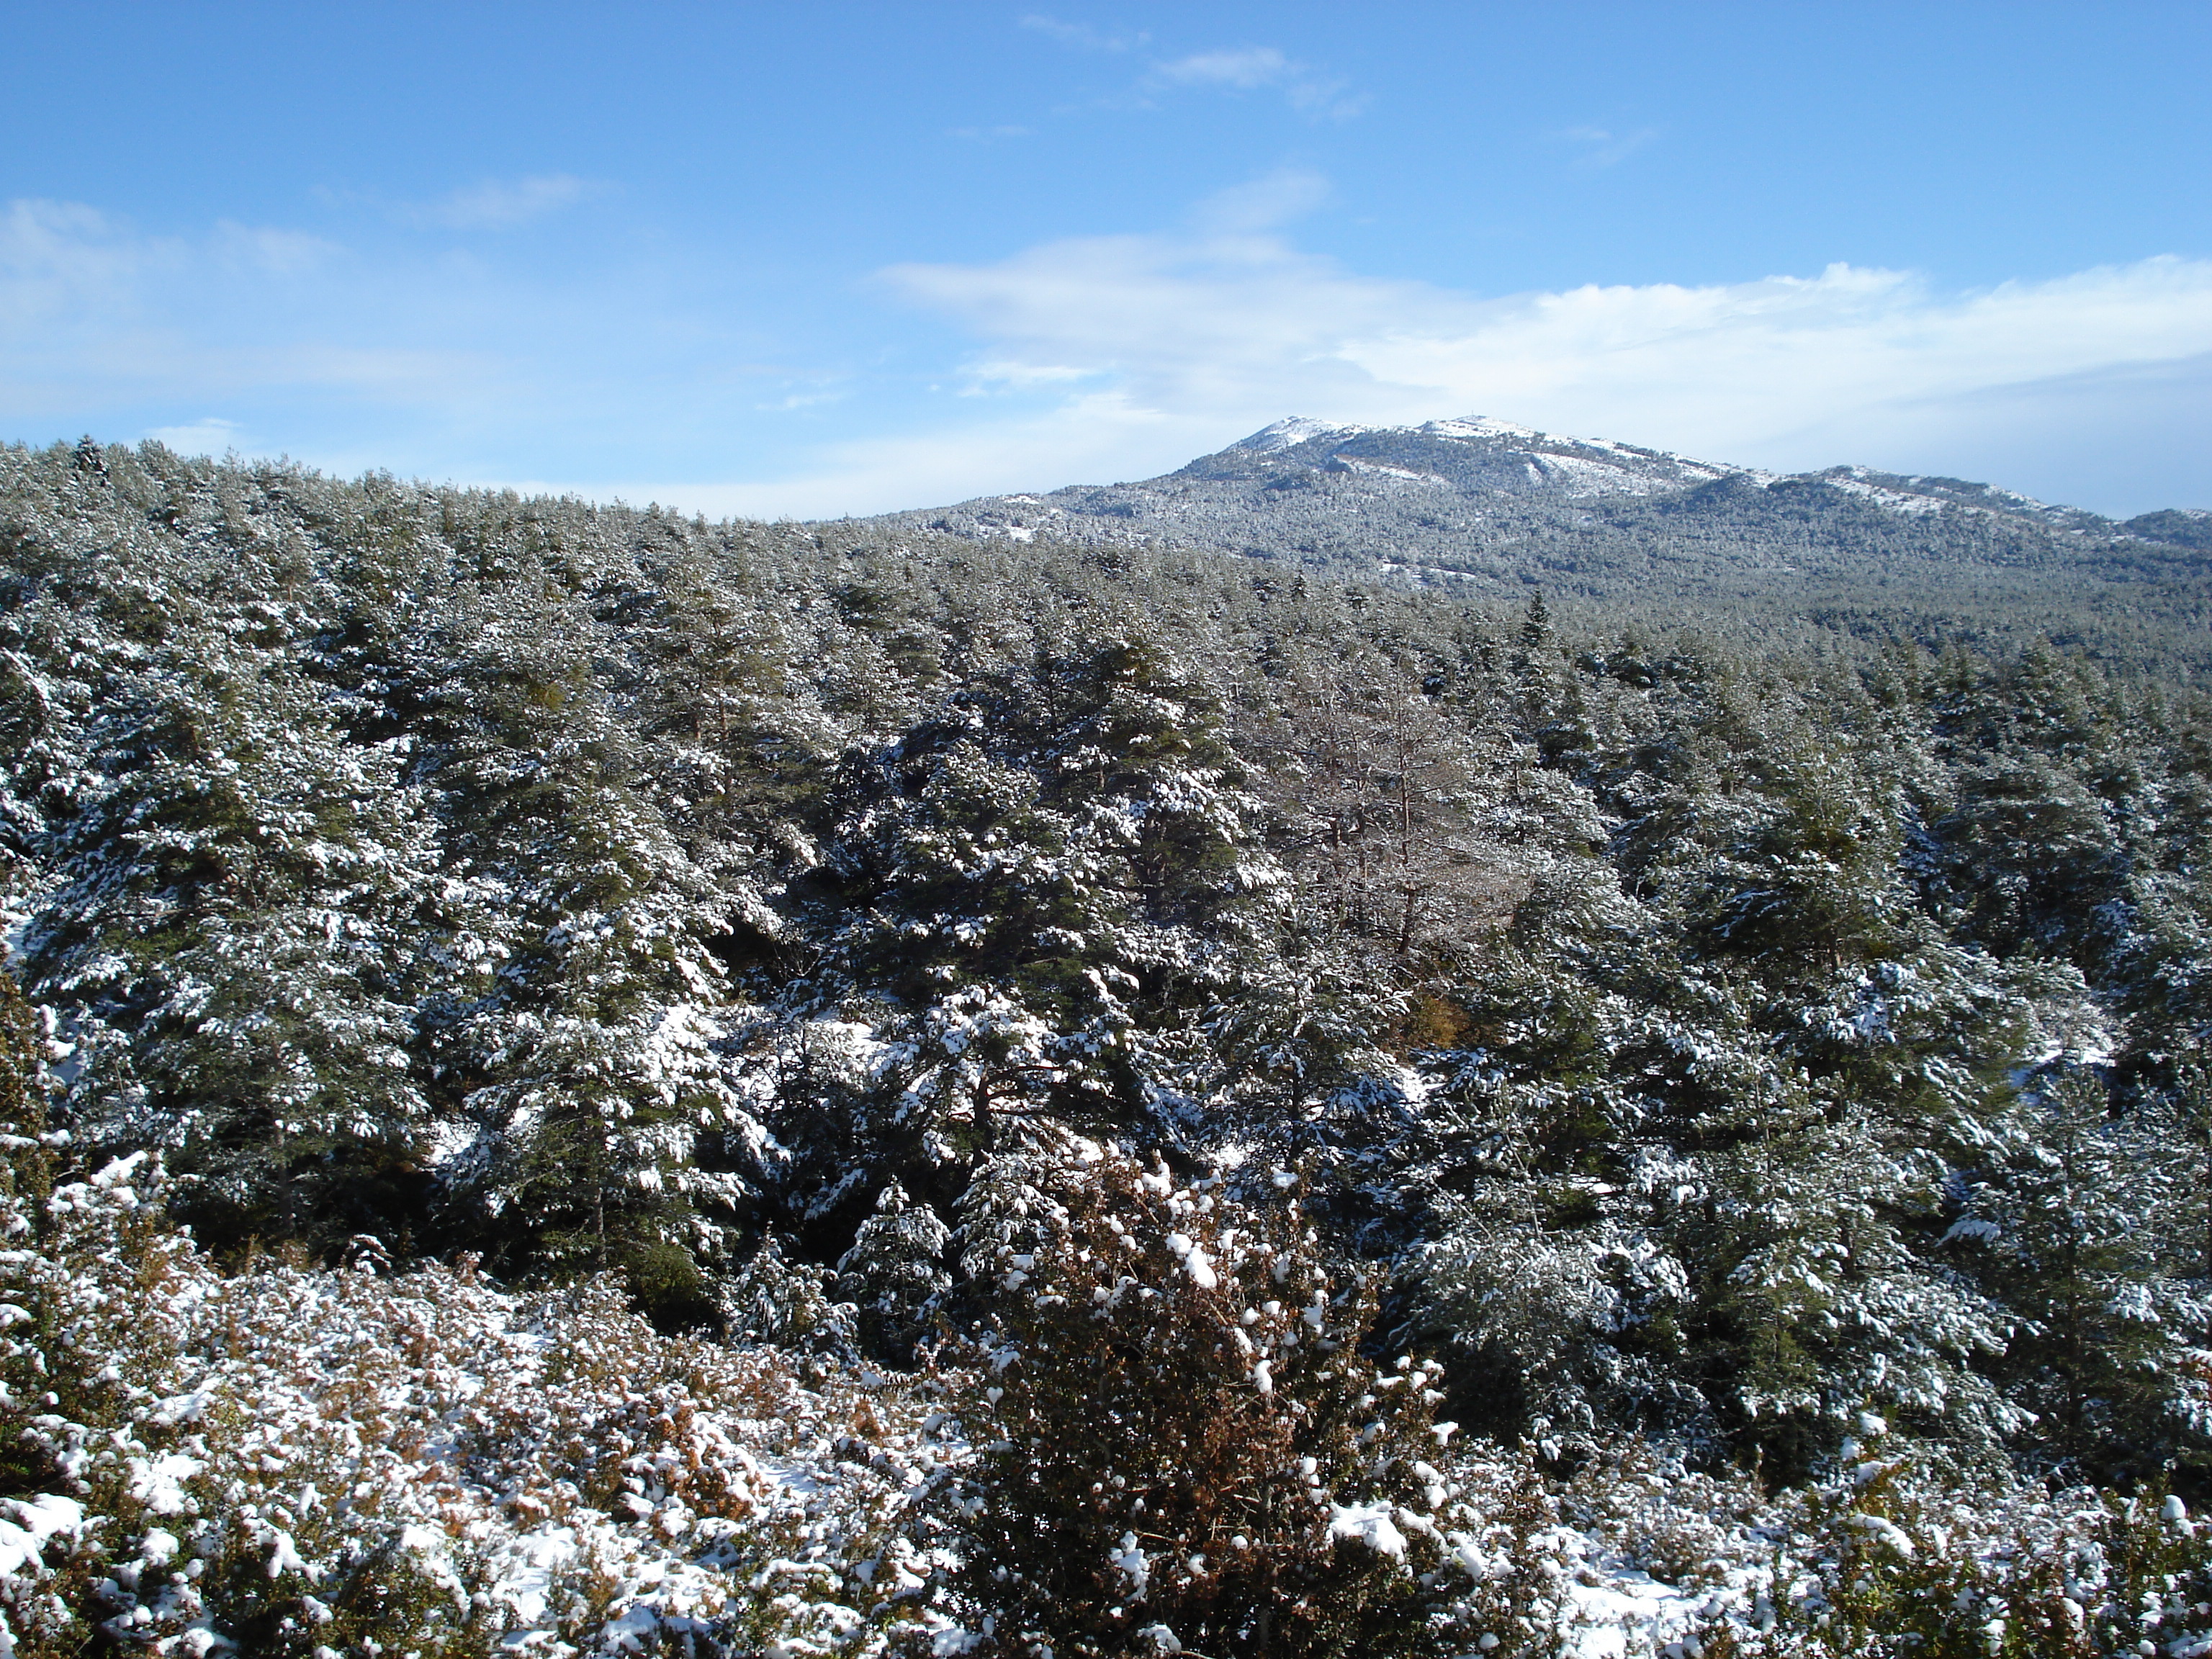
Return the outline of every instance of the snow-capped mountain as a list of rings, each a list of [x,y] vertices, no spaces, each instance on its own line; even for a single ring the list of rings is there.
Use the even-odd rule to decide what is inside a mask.
[[[1924,568],[1953,580],[1962,569],[2091,568],[2119,561],[2130,579],[2165,579],[2172,559],[2195,560],[2209,537],[2204,515],[2183,511],[2149,514],[2125,525],[1977,482],[1846,466],[1788,476],[1614,441],[1548,434],[1503,420],[1472,416],[1389,428],[1288,417],[1166,475],[1137,482],[980,498],[951,507],[886,515],[884,526],[988,538],[1212,550],[1341,571],[1519,588],[1529,584],[1616,593],[1662,580],[1674,593],[1862,578],[1875,565],[1889,578]]]
[[[1720,465],[1616,442],[1557,436],[1500,420],[1478,416],[1431,421],[1418,427],[1370,427],[1333,424],[1297,417],[1279,421],[1217,453],[1192,462],[1176,475],[1223,480],[1267,473],[1270,482],[1289,465],[1446,485],[1466,494],[1589,495],[1650,494],[1730,476],[1758,476],[1743,468]]]

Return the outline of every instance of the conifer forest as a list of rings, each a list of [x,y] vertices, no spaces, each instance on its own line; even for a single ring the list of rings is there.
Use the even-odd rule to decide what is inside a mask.
[[[2203,690],[2202,515],[2162,542],[2099,531],[2084,561],[2156,565],[2151,619],[2097,585],[1981,587],[1971,502],[1893,523],[1950,537],[1922,586],[1899,553],[1849,617],[1831,556],[1819,600],[1655,598],[1630,579],[1472,580],[1328,557],[884,520],[757,524],[95,445],[0,448],[0,835],[10,973],[0,1026],[0,1656],[771,1656],[782,1659],[1231,1658],[2212,1655],[2212,702]],[[1621,535],[1686,534],[1642,496],[1617,507]],[[1720,535],[1765,536],[1734,482]]]

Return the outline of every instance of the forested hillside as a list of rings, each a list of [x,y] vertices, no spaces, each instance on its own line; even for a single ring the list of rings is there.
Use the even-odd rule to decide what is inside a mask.
[[[1498,602],[1188,550],[964,537],[908,526],[738,524],[90,445],[0,452],[0,827],[25,1027],[10,1087],[5,1488],[0,1593],[16,1640],[373,1653],[380,1606],[420,1652],[478,1652],[525,1628],[542,1651],[1233,1653],[1559,1652],[1599,1577],[1644,1568],[1682,1588],[1673,1638],[1714,1654],[2207,1651],[2212,1578],[2186,1513],[2212,1473],[2212,714],[2160,617],[2098,658],[2031,641],[2014,609],[1893,587],[1899,631],[1589,593]],[[266,1475],[240,1423],[316,1412],[319,1385],[253,1370],[256,1405],[216,1412],[208,1343],[276,1367],[287,1318],[328,1325],[327,1376],[385,1352],[429,1368],[387,1414],[461,1495],[319,1509],[362,1474]],[[523,1354],[543,1382],[478,1400],[453,1375],[495,1376]],[[197,1548],[189,1596],[151,1588]]]
[[[1046,538],[1097,549],[1217,552],[1266,563],[1277,580],[1349,580],[1429,588],[1452,603],[1522,606],[1535,589],[1672,629],[1700,614],[1787,626],[1806,618],[1871,641],[1907,638],[1931,649],[1957,640],[2004,655],[2043,638],[2109,659],[2205,670],[2212,513],[2174,508],[2121,522],[1972,482],[1841,465],[1793,477],[1472,417],[1389,428],[1286,419],[1164,476],[1132,483],[987,498],[872,520],[890,536],[927,529],[985,542]]]

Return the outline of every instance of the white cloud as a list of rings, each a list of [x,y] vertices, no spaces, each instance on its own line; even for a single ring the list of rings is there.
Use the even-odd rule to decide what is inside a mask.
[[[129,305],[137,280],[175,264],[182,250],[178,244],[138,239],[108,216],[84,204],[30,198],[11,200],[0,217],[0,340],[18,335],[27,342],[35,329],[54,326],[95,308],[112,315]]]
[[[280,276],[292,276],[310,271],[344,252],[337,244],[311,234],[279,228],[248,226],[228,221],[218,222],[210,247],[215,256],[234,269],[246,268]]]
[[[1350,276],[1224,212],[1212,224],[1204,210],[1189,234],[1077,238],[1043,245],[993,265],[909,264],[887,270],[882,280],[915,302],[957,318],[988,343],[988,360],[998,365],[1036,364],[1104,376],[1124,398],[1168,417],[1202,414],[1234,421],[1244,411],[1291,400],[1280,409],[1374,404],[1375,378],[1343,356],[1348,339],[1381,331],[1435,305],[1440,295],[1419,285]]]
[[[1656,141],[1662,134],[1656,127],[1645,127],[1618,133],[1605,128],[1581,126],[1565,130],[1559,137],[1581,149],[1577,165],[1589,168],[1605,168],[1617,164]]]
[[[201,421],[163,422],[161,414],[281,393],[389,404],[495,401],[512,383],[486,351],[469,342],[449,344],[422,326],[445,307],[459,313],[483,300],[454,269],[406,272],[362,269],[343,246],[291,230],[220,222],[199,236],[147,236],[125,222],[78,204],[16,199],[0,210],[0,409],[21,437],[28,426],[61,420],[75,426],[119,415],[138,429],[217,435]],[[512,294],[497,296],[511,312],[518,302]]]
[[[182,454],[221,456],[234,450],[246,448],[243,430],[238,422],[217,416],[206,416],[188,424],[152,428],[143,435]]]
[[[1045,488],[1079,479],[1128,477],[1126,459],[1133,452],[1188,457],[1219,445],[1210,422],[1137,407],[1117,393],[1080,396],[1037,416],[958,426],[939,421],[925,432],[831,444],[819,451],[817,465],[772,481],[738,483],[574,479],[556,482],[487,478],[481,481],[530,493],[573,493],[590,499],[660,503],[689,512],[758,518],[856,515],[951,501],[1019,488]]]
[[[1154,72],[1163,81],[1182,85],[1223,85],[1247,90],[1284,83],[1297,73],[1296,66],[1278,49],[1269,46],[1197,53],[1157,67]]]
[[[435,202],[405,209],[402,216],[414,222],[459,230],[512,228],[573,205],[596,191],[589,182],[566,173],[531,176],[512,180],[486,180],[455,191]]]
[[[1201,233],[1225,235],[1274,229],[1315,210],[1329,198],[1334,190],[1326,176],[1310,170],[1285,167],[1216,193],[1194,205],[1189,220]]]
[[[1487,413],[1559,431],[1638,441],[1720,459],[1798,469],[1857,459],[1923,471],[1952,470],[1949,456],[2075,453],[2069,489],[2128,507],[2113,479],[2192,397],[2196,429],[2203,428],[2205,370],[2189,365],[2212,352],[2212,262],[2167,257],[1974,291],[1946,291],[1916,274],[1834,264],[1820,273],[1712,285],[1600,285],[1492,299],[1431,285],[1364,276],[1295,248],[1252,220],[1200,212],[1189,233],[1056,240],[991,264],[896,266],[884,278],[915,302],[961,320],[977,336],[1002,379],[1023,363],[1093,374],[1101,386],[1068,410],[1115,398],[1117,429],[1131,440],[1122,477],[1175,463],[1145,437],[1207,419],[1218,442],[1291,412],[1364,421],[1413,421],[1452,413]],[[2111,377],[2156,370],[2163,398],[2132,419]],[[2212,472],[2201,461],[2186,488],[2212,496]],[[2039,481],[1995,468],[1998,482],[2033,491]],[[2012,433],[2008,447],[1979,441],[1996,425]],[[2096,404],[2095,422],[2072,415]]]
[[[791,392],[780,398],[756,404],[752,407],[760,411],[788,411],[836,404],[845,400],[850,394],[844,389],[824,389]]]
[[[1505,300],[1463,321],[1443,315],[1342,341],[1340,354],[1384,385],[1435,387],[1441,395],[1512,408],[1522,420],[1673,431],[1726,456],[1791,449],[1793,434],[1874,425],[1907,409],[1930,410],[2006,389],[2132,365],[2168,362],[2212,350],[2212,262],[2161,258],[2040,282],[2008,283],[1982,292],[1943,293],[1914,274],[1832,265],[1820,275],[1694,288],[1669,284],[1589,288]]]
[[[1207,88],[1243,91],[1279,88],[1295,109],[1310,115],[1345,120],[1364,107],[1365,98],[1348,94],[1344,81],[1320,76],[1272,46],[1206,51],[1154,65],[1146,81],[1152,88]]]
[[[1065,46],[1081,51],[1120,52],[1142,46],[1150,40],[1149,33],[1139,32],[1131,33],[1103,31],[1086,23],[1066,21],[1042,14],[1029,14],[1018,20],[1019,27],[1042,34]]]
[[[974,391],[994,386],[1012,389],[1029,389],[1042,386],[1068,383],[1091,378],[1103,371],[1060,364],[1032,363],[1012,360],[987,359],[970,364],[965,372]]]

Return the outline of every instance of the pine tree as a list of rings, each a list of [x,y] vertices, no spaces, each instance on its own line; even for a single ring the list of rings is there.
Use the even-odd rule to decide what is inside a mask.
[[[953,1235],[943,1221],[927,1206],[916,1206],[896,1181],[878,1195],[874,1212],[860,1225],[853,1244],[837,1262],[839,1291],[859,1310],[860,1338],[872,1352],[897,1365],[909,1363],[953,1281],[945,1262]]]
[[[441,741],[430,776],[456,861],[456,973],[435,1015],[436,1052],[456,1111],[438,1169],[447,1204],[510,1269],[622,1273],[657,1317],[684,1323],[710,1318],[714,1300],[704,1272],[724,1255],[732,1212],[750,1186],[744,1152],[765,1151],[765,1133],[725,1073],[726,974],[709,943],[726,931],[725,909],[742,905],[678,841],[651,799],[644,750],[593,679],[558,594],[529,583],[495,592],[461,648],[483,660],[446,663],[431,698]],[[708,1136],[740,1153],[734,1168],[703,1168],[696,1150]]]
[[[324,702],[284,663],[263,666],[228,642],[185,637],[175,667],[148,674],[93,724],[92,776],[42,849],[61,879],[26,939],[26,971],[35,994],[55,1007],[76,1063],[64,1106],[74,1125],[98,1145],[172,1148],[191,1209],[217,1231],[342,1235],[380,1227],[379,1216],[409,1208],[404,1170],[422,1155],[429,1113],[409,1070],[414,1026],[406,998],[426,945],[415,911],[428,876],[428,839],[391,750],[349,745]]]
[[[2191,1368],[2182,1356],[2201,1336],[2207,1308],[2185,1277],[2197,1262],[2169,1255],[2173,1234],[2161,1223],[2195,1193],[2196,1169],[2173,1160],[2166,1124],[2138,1111],[2116,1109],[2105,1079],[2079,1062],[2046,1066],[2023,1091],[1990,1161],[1974,1173],[1968,1212],[1956,1232],[1979,1248],[1989,1283],[2023,1317],[2003,1368],[2014,1397],[2039,1416],[2032,1459],[2075,1478],[2142,1478],[2181,1444],[2201,1458],[2203,1428],[2188,1424]]]

